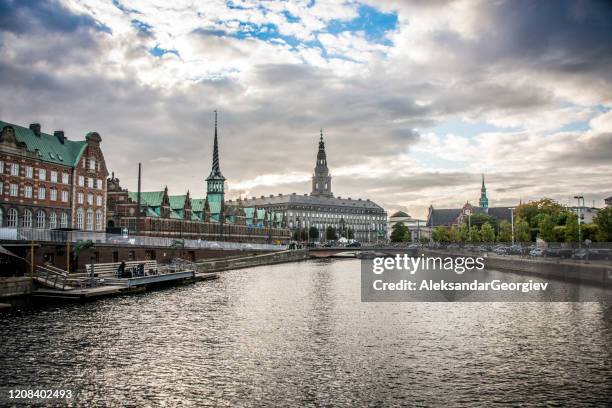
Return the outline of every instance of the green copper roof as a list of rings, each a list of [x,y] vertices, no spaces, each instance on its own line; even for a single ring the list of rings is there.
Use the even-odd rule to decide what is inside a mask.
[[[203,212],[205,199],[192,199],[192,211]]]
[[[65,140],[63,145],[56,136],[47,134],[41,132],[38,137],[31,129],[1,121],[0,122],[0,131],[6,126],[12,126],[15,132],[15,139],[19,142],[25,143],[28,151],[33,152],[37,150],[40,160],[48,162],[70,166],[76,166],[87,145],[87,141],[77,141]]]
[[[174,196],[169,196],[169,200],[170,204],[172,210],[183,210],[185,205],[186,195],[178,195]]]
[[[141,192],[141,204],[145,204],[154,207],[160,207],[163,199],[164,191],[156,191],[152,192]],[[138,192],[128,191],[128,196],[136,202],[137,200]]]

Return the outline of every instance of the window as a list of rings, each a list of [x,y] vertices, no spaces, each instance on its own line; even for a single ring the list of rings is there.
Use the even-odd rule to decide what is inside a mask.
[[[40,229],[44,229],[45,228],[45,224],[46,218],[45,214],[43,211],[39,211],[37,214],[36,221],[36,228]]]
[[[52,201],[56,201],[57,199],[57,189],[53,188],[51,188],[50,191],[50,200]]]
[[[50,172],[50,178],[51,182],[57,183],[58,179],[58,172],[54,170]]]
[[[62,193],[62,202],[68,202],[69,194],[70,193],[66,190],[63,190]]]
[[[27,185],[25,186],[24,187],[24,197],[27,198],[32,198],[32,186],[28,185]]]
[[[19,164],[13,163],[11,165],[11,170],[10,172],[12,176],[19,176]]]
[[[86,215],[86,229],[89,230],[93,230],[93,223],[94,215],[93,210],[89,209],[88,208]]]
[[[55,212],[51,212],[49,216],[49,227],[50,229],[54,229],[57,228],[57,215]]]
[[[0,174],[3,173],[4,173],[4,161],[1,161],[0,159]]]
[[[3,183],[4,182],[0,181],[0,195],[3,195],[4,190],[3,189],[4,185],[3,187]]]
[[[46,189],[44,187],[40,187],[38,191],[38,199],[40,200],[44,200],[46,197]]]
[[[88,161],[89,166],[89,170],[95,170],[96,168],[96,160],[94,158],[90,158]]]
[[[33,167],[29,166],[26,166],[25,169],[25,176],[28,178],[33,178]]]
[[[83,204],[84,202],[84,194],[82,192],[78,192],[77,195],[77,203],[79,204]]]
[[[97,231],[101,231],[103,228],[102,219],[102,215],[103,215],[101,210],[97,210],[95,214],[95,228]]]
[[[97,206],[101,206],[103,205],[102,202],[102,195],[98,195],[96,198],[96,204]]]
[[[25,210],[22,219],[22,227],[25,228],[31,228],[32,226],[32,214],[30,210]]]
[[[76,213],[76,228],[79,229],[83,229],[84,214],[83,209],[79,208]]]
[[[94,179],[92,178],[88,178],[87,180],[87,184],[88,188],[94,188]]]
[[[2,227],[3,223],[3,211],[1,207],[0,208],[0,227]]]
[[[78,185],[82,187],[85,185],[84,176],[78,176]]]
[[[62,213],[60,217],[60,227],[63,228],[67,228],[68,226],[68,217],[67,213]]]
[[[91,193],[90,192],[87,196],[87,202],[89,205],[93,205],[94,201],[94,195]]]
[[[103,183],[101,179],[97,179],[96,182],[96,188],[101,190],[102,188],[103,190]]]
[[[65,173],[62,173],[62,183],[65,184],[69,184],[69,174]]]
[[[7,217],[7,227],[17,228],[18,217],[18,214],[16,209],[12,208],[8,210]]]
[[[15,183],[11,183],[10,186],[10,196],[14,196],[14,197],[18,196],[18,185]]]
[[[39,180],[44,181],[46,181],[46,169],[39,169]]]

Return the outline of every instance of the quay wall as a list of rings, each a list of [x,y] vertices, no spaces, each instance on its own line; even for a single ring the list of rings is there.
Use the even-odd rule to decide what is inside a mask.
[[[285,263],[311,259],[307,250],[287,250],[277,252],[251,256],[225,259],[219,259],[201,262],[196,263],[199,273],[219,272],[224,271],[258,266]]]
[[[589,262],[561,259],[524,258],[517,256],[501,256],[488,254],[484,255],[433,250],[424,250],[423,253],[427,256],[449,256],[453,257],[466,256],[483,256],[485,260],[485,267],[489,269],[539,276],[539,277],[590,283],[605,286],[612,286],[612,264],[604,262]]]
[[[28,295],[32,292],[33,286],[33,280],[29,277],[0,277],[0,299],[3,298],[16,297],[21,296]]]

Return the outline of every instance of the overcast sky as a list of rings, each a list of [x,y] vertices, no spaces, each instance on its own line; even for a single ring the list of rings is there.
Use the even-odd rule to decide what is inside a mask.
[[[190,190],[193,196],[203,197],[211,162],[214,110],[219,110],[221,167],[228,180],[229,196],[310,192],[310,178],[315,164],[319,129],[323,128],[335,195],[373,199],[390,211],[401,209],[423,218],[430,203],[439,208],[478,202],[481,173],[485,173],[491,206],[506,205],[547,196],[566,204],[577,193],[600,207],[612,191],[612,6],[606,1],[313,1],[71,0],[0,0],[0,119],[25,126],[40,121],[44,132],[63,129],[70,139],[81,139],[91,129],[101,133],[107,166],[130,190],[135,188],[138,161],[144,164],[143,189],[158,190],[167,185],[174,195]]]

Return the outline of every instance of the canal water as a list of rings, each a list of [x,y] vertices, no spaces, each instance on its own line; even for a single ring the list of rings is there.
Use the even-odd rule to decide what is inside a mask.
[[[69,304],[24,308],[15,313],[0,315],[0,377],[2,387],[68,389],[76,390],[78,406],[372,406],[409,405],[426,406],[557,405],[561,406],[604,405],[612,401],[612,306],[599,303],[361,303],[359,260],[321,260],[223,272],[220,279],[132,296],[116,297],[78,305]]]

